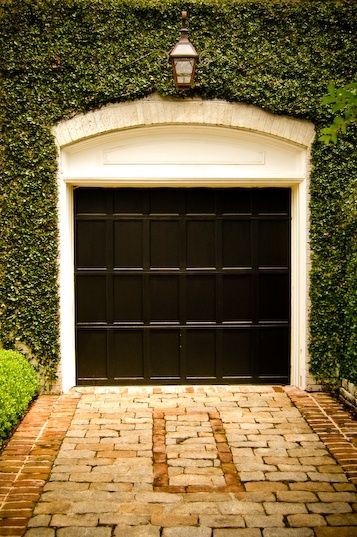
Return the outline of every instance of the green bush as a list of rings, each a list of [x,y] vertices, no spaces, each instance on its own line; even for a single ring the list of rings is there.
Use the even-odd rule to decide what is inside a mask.
[[[38,392],[38,382],[36,372],[32,366],[23,355],[16,351],[0,349],[0,447],[3,439],[7,437],[12,429],[18,422],[27,408],[30,402]]]

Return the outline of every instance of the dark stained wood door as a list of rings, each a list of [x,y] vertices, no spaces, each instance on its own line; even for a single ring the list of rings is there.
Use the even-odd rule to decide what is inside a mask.
[[[225,383],[289,383],[290,361],[290,189],[238,189],[117,189],[77,188],[75,192],[75,267],[77,383],[84,384]]]

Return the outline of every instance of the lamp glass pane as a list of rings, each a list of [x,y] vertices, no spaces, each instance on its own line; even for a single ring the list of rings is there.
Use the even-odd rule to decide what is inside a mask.
[[[193,71],[194,67],[194,60],[187,58],[174,59],[177,81],[180,84],[190,84]]]
[[[193,70],[193,60],[191,59],[181,58],[176,60],[175,59],[175,64],[176,72],[178,76],[190,76]]]

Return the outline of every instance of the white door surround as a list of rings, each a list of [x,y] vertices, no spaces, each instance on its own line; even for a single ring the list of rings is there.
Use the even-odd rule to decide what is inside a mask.
[[[58,203],[60,242],[59,263],[61,379],[63,392],[68,391],[75,383],[74,231],[73,226],[73,189],[78,186],[129,187],[193,187],[291,187],[292,196],[291,282],[291,383],[304,389],[306,385],[308,354],[307,348],[308,288],[309,251],[308,246],[308,192],[310,148],[314,138],[314,127],[310,122],[269,114],[254,106],[215,100],[188,99],[182,100],[153,96],[134,102],[112,104],[95,111],[73,117],[56,125],[53,130],[58,149],[59,169],[58,177],[59,199]]]

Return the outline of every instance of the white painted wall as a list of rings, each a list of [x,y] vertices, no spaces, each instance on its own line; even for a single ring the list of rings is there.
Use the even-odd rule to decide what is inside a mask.
[[[121,187],[125,186],[150,187],[160,186],[255,187],[292,187],[292,211],[291,270],[292,288],[291,383],[305,389],[307,365],[308,269],[309,260],[308,239],[308,184],[310,147],[314,136],[314,129],[311,123],[269,114],[255,107],[221,101],[183,100],[163,99],[155,95],[141,101],[112,105],[58,124],[54,130],[59,152],[59,185],[60,267],[60,332],[62,388],[64,392],[75,385],[75,355],[73,189],[77,186]]]

